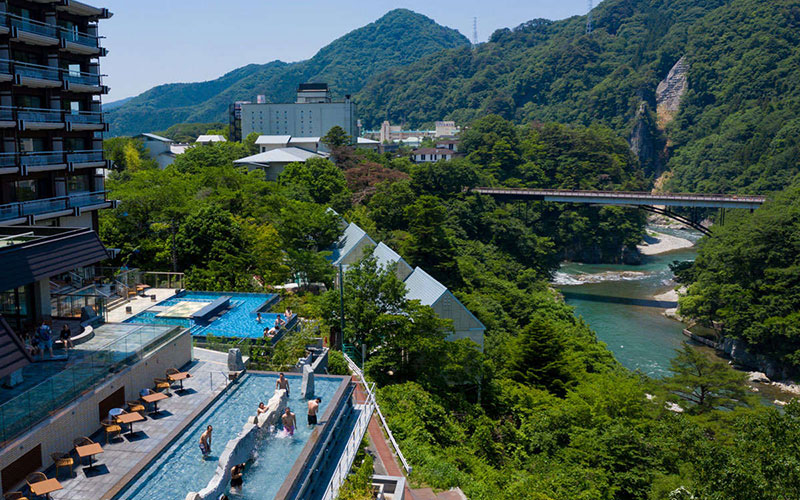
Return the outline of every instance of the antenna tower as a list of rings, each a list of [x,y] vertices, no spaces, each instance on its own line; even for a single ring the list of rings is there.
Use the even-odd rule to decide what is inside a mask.
[[[593,7],[593,0],[588,0],[588,9],[586,29],[586,33],[588,34],[592,32],[593,28],[593,13],[592,15]]]
[[[473,45],[477,47],[478,41],[477,18],[477,17],[473,17]]]

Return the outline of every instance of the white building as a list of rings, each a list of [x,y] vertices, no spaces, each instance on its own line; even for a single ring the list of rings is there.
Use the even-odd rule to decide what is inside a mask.
[[[457,127],[454,121],[437,121],[435,124],[435,137],[439,138],[442,137],[455,137],[459,132],[461,128]]]
[[[299,137],[325,136],[332,127],[339,125],[353,138],[359,136],[356,115],[356,108],[349,95],[342,101],[334,101],[331,97],[327,84],[299,84],[296,103],[250,103],[241,105],[241,136],[245,137],[254,132],[263,135],[289,135]]]
[[[454,157],[455,153],[454,151],[449,149],[429,148],[421,148],[413,151],[411,157],[415,163],[434,162],[442,160],[450,160]]]
[[[270,181],[275,181],[287,165],[291,163],[304,163],[311,158],[327,158],[326,154],[318,153],[295,147],[279,147],[244,158],[235,161],[234,164],[248,167],[249,170],[262,169],[265,173],[266,179]]]
[[[381,143],[378,141],[362,137],[357,138],[357,146],[358,148],[371,150],[380,152]]]
[[[190,145],[186,144],[176,143],[172,140],[155,134],[143,133],[136,137],[143,141],[144,146],[147,151],[150,158],[157,162],[159,168],[163,169],[172,164],[177,156],[183,153]]]
[[[195,142],[198,144],[209,144],[223,142],[227,142],[226,138],[222,135],[200,135]]]

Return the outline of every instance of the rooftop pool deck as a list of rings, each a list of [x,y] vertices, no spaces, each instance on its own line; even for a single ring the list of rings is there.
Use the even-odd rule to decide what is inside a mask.
[[[270,373],[247,373],[235,385],[204,411],[166,448],[119,493],[114,498],[118,500],[143,500],[147,499],[172,500],[183,500],[189,492],[199,491],[205,487],[217,469],[219,456],[229,440],[237,436],[247,419],[255,415],[258,404],[266,401],[273,395],[278,375]],[[297,418],[297,429],[293,437],[287,436],[280,426],[260,440],[255,452],[255,460],[249,463],[244,474],[244,487],[241,492],[229,493],[230,499],[255,500],[269,500],[275,498],[287,478],[298,469],[295,463],[308,446],[314,427],[306,424],[307,399],[300,397],[302,376],[287,373],[290,386],[289,406]],[[328,420],[332,420],[331,411],[326,412],[330,405],[337,411],[344,411],[341,404],[348,378],[318,375],[315,379],[315,397],[322,397],[319,416],[329,415]],[[208,425],[213,425],[211,454],[206,460],[202,459],[198,443],[201,434]],[[327,422],[321,417],[319,429]]]
[[[191,329],[193,336],[215,335],[219,337],[262,338],[264,329],[275,325],[278,315],[285,321],[285,315],[267,312],[280,299],[277,294],[240,293],[236,292],[206,292],[184,291],[154,305],[149,308],[125,320],[125,323],[176,325]],[[202,318],[191,317],[201,306],[187,307],[186,317],[164,317],[164,312],[182,303],[199,303],[209,305],[225,297],[230,297],[230,307],[208,321]],[[258,322],[258,313],[261,313],[261,322]],[[297,320],[295,315],[290,321]]]

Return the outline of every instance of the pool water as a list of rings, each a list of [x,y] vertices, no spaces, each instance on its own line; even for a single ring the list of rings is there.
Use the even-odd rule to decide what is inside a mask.
[[[196,324],[194,320],[187,318],[175,318],[157,317],[158,312],[146,311],[142,312],[126,320],[125,323],[159,324],[178,325],[188,328],[192,328],[192,335],[210,335],[226,337],[262,338],[264,329],[274,325],[279,314],[263,312],[278,297],[274,294],[235,293],[221,292],[217,293],[205,292],[184,292],[157,304],[157,306],[171,307],[181,302],[205,302],[209,303],[223,296],[230,296],[233,308],[206,326]],[[262,323],[257,322],[257,311],[261,311]],[[279,315],[285,320],[285,315]]]
[[[190,426],[116,498],[120,500],[183,500],[189,491],[199,491],[205,487],[213,476],[217,467],[219,455],[229,441],[241,431],[248,417],[254,415],[259,402],[267,402],[274,392],[277,375],[257,374],[246,374],[237,385],[206,411]],[[293,437],[285,437],[283,432],[279,430],[265,438],[258,448],[256,461],[248,465],[245,474],[245,493],[252,485],[259,484],[259,489],[250,496],[236,498],[272,499],[280,488],[310,436],[312,428],[307,425],[306,416],[307,401],[300,396],[302,376],[296,375],[287,375],[290,385],[289,406],[297,416],[297,429]],[[341,378],[317,376],[315,380],[315,397],[323,398],[318,414],[322,414],[341,383]],[[208,460],[202,460],[198,444],[201,435],[208,425],[213,425],[212,452]]]

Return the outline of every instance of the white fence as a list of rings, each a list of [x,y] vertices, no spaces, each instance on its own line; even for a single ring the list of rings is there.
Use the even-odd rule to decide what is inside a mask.
[[[345,447],[330,481],[321,500],[336,500],[340,488],[346,479],[355,459],[364,436],[367,430],[371,416],[376,406],[374,397],[368,395],[354,428]]]

